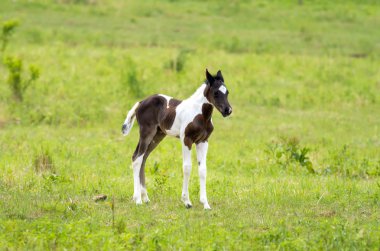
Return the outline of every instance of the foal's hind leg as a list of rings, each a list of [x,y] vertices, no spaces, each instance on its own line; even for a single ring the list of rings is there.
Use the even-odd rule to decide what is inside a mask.
[[[145,183],[145,167],[146,161],[151,152],[154,150],[166,135],[159,129],[158,129],[153,139],[150,143],[147,150],[144,155],[142,164],[140,170],[140,175],[141,191],[142,201],[147,203],[149,200]]]
[[[140,139],[132,158],[133,173],[134,179],[134,191],[133,200],[134,200],[136,204],[142,204],[141,193],[141,189],[140,172],[142,165],[144,161],[144,155],[145,155],[149,145],[154,137],[157,131],[157,127],[151,127],[141,126],[140,129]]]

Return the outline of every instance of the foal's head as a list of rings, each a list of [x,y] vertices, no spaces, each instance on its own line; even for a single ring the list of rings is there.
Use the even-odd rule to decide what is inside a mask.
[[[212,76],[206,68],[206,76],[207,80],[206,83],[207,85],[204,94],[208,101],[213,104],[216,108],[224,117],[229,116],[232,112],[232,108],[228,101],[228,95],[229,93],[225,85],[224,80],[222,74],[220,70],[218,71],[216,76]]]

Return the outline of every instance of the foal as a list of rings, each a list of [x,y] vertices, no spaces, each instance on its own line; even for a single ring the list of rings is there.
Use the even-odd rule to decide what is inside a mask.
[[[199,167],[200,187],[200,201],[204,206],[205,209],[210,209],[207,199],[206,190],[206,158],[208,147],[207,141],[213,130],[213,126],[211,118],[213,110],[213,106],[225,117],[232,113],[232,109],[228,101],[228,91],[225,85],[221,71],[217,72],[216,76],[212,76],[206,68],[206,82],[190,97],[182,101],[165,95],[159,94],[151,96],[140,102],[137,102],[128,113],[122,128],[123,135],[127,135],[130,131],[133,125],[135,116],[140,127],[140,138],[137,146],[132,158],[133,163],[134,189],[134,193],[133,198],[136,204],[142,204],[142,201],[149,202],[145,182],[145,162],[149,155],[163,139],[167,135],[176,137],[180,139],[182,144],[183,166],[183,184],[181,198],[187,209],[192,207],[189,195],[188,188],[191,169],[191,150],[192,144],[196,145],[197,158]]]

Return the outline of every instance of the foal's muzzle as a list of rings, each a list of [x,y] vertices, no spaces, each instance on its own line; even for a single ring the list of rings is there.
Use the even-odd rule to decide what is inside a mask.
[[[226,107],[223,112],[222,115],[225,117],[229,116],[232,112],[232,108],[230,107]]]

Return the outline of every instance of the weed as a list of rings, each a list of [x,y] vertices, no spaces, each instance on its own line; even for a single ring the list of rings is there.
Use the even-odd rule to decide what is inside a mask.
[[[16,57],[9,56],[5,58],[4,63],[7,67],[9,73],[7,81],[12,91],[14,97],[16,101],[22,101],[25,92],[29,86],[39,78],[40,73],[39,68],[33,65],[29,65],[29,78],[25,81],[22,76],[23,74],[23,63],[21,59]]]
[[[181,72],[185,67],[185,66],[188,56],[192,51],[188,49],[181,49],[174,59],[170,60],[167,66],[169,68],[176,72]]]
[[[126,226],[127,226],[124,220],[123,219],[119,219],[121,220],[117,221],[115,228],[116,226],[116,232],[119,234],[125,233],[126,231]]]
[[[155,190],[159,191],[163,191],[167,190],[165,189],[168,178],[168,175],[161,173],[163,174],[157,175],[154,177],[154,186]]]
[[[43,181],[44,179],[43,186],[44,190],[48,192],[52,192],[55,187],[60,184],[68,182],[68,180],[61,176],[57,174],[53,173],[45,173],[47,174],[42,174]]]
[[[130,58],[127,58],[125,61],[124,67],[123,67],[121,75],[121,81],[124,87],[127,87],[132,96],[137,97],[141,97],[143,94],[141,86],[141,83],[138,78],[137,67],[136,63]]]
[[[110,204],[112,215],[112,226],[114,229],[115,225],[115,200],[113,196],[112,199],[112,200]]]
[[[159,173],[159,164],[156,160],[153,165],[153,168],[148,170],[151,170],[151,174],[154,175],[155,175]]]
[[[0,38],[1,42],[1,52],[4,52],[9,42],[9,40],[12,34],[16,28],[19,24],[20,23],[16,20],[7,20],[9,21],[5,21],[2,26],[2,33]]]
[[[37,173],[52,172],[54,172],[54,164],[53,159],[51,155],[49,150],[47,149],[43,150],[43,148],[39,153],[35,155],[33,163],[34,169]]]
[[[164,168],[160,168],[160,163],[156,161],[155,161],[152,168],[146,169],[149,170],[149,174],[154,178],[154,190],[161,192],[162,191],[166,189],[166,185],[168,181],[169,175],[167,174],[167,170]]]
[[[132,246],[139,247],[143,241],[144,237],[144,227],[141,225],[139,225],[136,229],[134,234],[131,236],[130,243]]]
[[[22,101],[24,92],[26,91],[29,86],[39,78],[40,72],[39,68],[33,65],[29,65],[29,78],[25,80],[23,78],[23,63],[21,58],[14,56],[6,56],[3,60],[4,65],[8,68],[8,77],[7,82],[11,89],[13,96],[16,101]],[[13,32],[18,25],[18,21],[10,20],[11,21],[6,21],[3,25],[1,38],[2,44],[2,52],[4,52],[7,45],[10,37]]]
[[[330,174],[332,173],[347,177],[363,177],[365,178],[371,176],[373,177],[380,176],[380,160],[371,160],[367,158],[357,156],[356,152],[352,150],[349,145],[345,144],[339,149],[330,152],[330,154],[326,162],[329,162],[323,170],[323,174]]]
[[[71,198],[69,198],[69,203],[68,201],[67,209],[70,211],[76,211],[78,207],[76,202]]]
[[[306,147],[301,147],[299,144],[299,138],[294,137],[287,138],[283,136],[279,142],[273,142],[267,145],[266,153],[278,164],[284,168],[286,168],[292,163],[296,163],[303,167],[305,167],[309,173],[315,173],[315,170],[313,169],[313,165],[308,155],[310,149]]]

